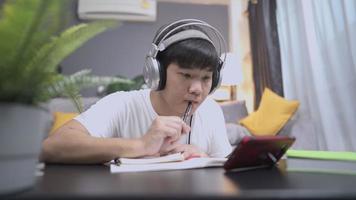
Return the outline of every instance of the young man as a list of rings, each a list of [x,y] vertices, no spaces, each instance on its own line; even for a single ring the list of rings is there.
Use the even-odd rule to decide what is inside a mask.
[[[226,157],[232,149],[227,138],[223,114],[218,104],[207,96],[219,85],[221,62],[214,43],[202,28],[209,28],[214,31],[218,31],[204,22],[196,20],[180,20],[160,29],[153,42],[153,46],[146,59],[145,68],[145,80],[152,89],[126,92],[117,92],[107,96],[99,101],[89,109],[60,128],[43,142],[43,148],[42,159],[48,162],[73,163],[103,163],[121,157],[132,157],[157,156],[180,152],[186,157],[197,156]],[[188,120],[183,121],[182,117],[187,109],[188,104],[192,104],[191,111],[188,115]]]

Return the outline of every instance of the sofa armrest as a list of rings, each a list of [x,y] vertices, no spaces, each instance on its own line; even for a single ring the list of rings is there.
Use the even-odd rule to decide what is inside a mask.
[[[232,101],[228,102],[220,103],[224,116],[226,124],[227,123],[236,123],[248,115],[247,108],[245,102],[246,101]]]
[[[55,98],[51,100],[48,105],[49,111],[53,113],[54,112],[78,112],[73,102],[68,98]],[[99,99],[98,97],[84,97],[83,99],[82,97],[83,106],[84,110],[88,109],[91,105],[95,104]]]

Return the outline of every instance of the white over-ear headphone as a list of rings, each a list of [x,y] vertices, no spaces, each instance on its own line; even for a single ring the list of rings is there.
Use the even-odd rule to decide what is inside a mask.
[[[150,50],[146,56],[144,69],[143,71],[144,79],[148,87],[154,90],[159,90],[165,88],[161,81],[166,78],[166,74],[164,74],[160,64],[156,58],[158,52],[163,51],[169,46],[174,43],[187,39],[194,38],[198,38],[206,40],[210,42],[214,46],[217,51],[219,58],[223,55],[223,60],[220,60],[219,65],[216,70],[213,74],[212,81],[212,87],[210,93],[214,92],[216,88],[220,86],[222,78],[222,73],[220,73],[223,67],[224,63],[226,59],[226,43],[220,32],[214,27],[203,21],[195,19],[182,19],[184,20],[179,20],[172,23],[163,28],[156,36],[153,40],[152,45]],[[191,26],[204,28],[208,28],[213,32],[212,36],[208,36],[205,32],[199,30],[193,29],[188,29],[180,31],[177,30]],[[218,45],[212,42],[218,40]],[[213,36],[217,40],[212,40],[212,37]],[[177,33],[173,32],[178,31]]]

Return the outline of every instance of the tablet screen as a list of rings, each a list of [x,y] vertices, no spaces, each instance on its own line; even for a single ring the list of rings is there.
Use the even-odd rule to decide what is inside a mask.
[[[256,137],[252,136],[245,136],[238,145],[233,151],[224,165],[224,168],[227,170],[248,168],[265,167],[271,166],[275,164],[284,154],[288,149],[295,141],[295,137],[283,136],[260,136]]]

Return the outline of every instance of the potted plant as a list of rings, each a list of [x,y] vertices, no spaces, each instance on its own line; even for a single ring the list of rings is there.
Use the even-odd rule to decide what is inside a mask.
[[[35,181],[35,171],[45,130],[51,115],[39,105],[52,97],[49,88],[59,81],[64,79],[57,72],[57,66],[63,59],[91,38],[109,28],[118,26],[118,22],[108,21],[102,21],[78,24],[69,28],[58,34],[62,23],[61,18],[64,12],[65,1],[59,0],[44,1],[40,0],[9,0],[2,3],[0,14],[0,131],[0,194],[6,194],[25,189],[33,185]]]

